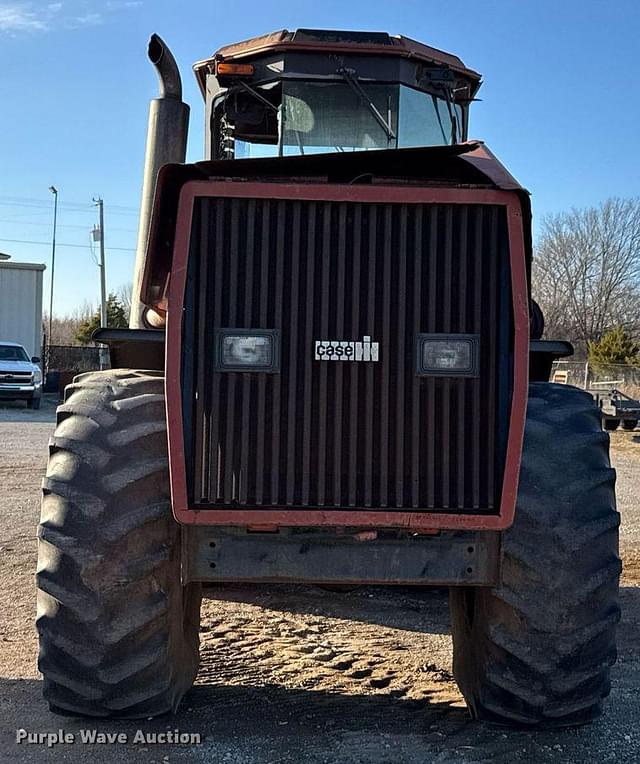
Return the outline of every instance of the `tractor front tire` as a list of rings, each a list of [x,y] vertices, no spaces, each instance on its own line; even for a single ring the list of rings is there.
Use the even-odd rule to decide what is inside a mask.
[[[503,725],[552,727],[583,724],[598,716],[610,688],[609,674],[616,657],[615,634],[619,618],[618,583],[621,565],[618,555],[619,516],[615,508],[614,471],[609,467],[608,436],[602,429],[599,412],[590,395],[570,386],[544,383],[530,386],[519,489],[514,525],[502,535],[502,571],[500,584],[494,588],[451,588],[450,595],[454,649],[454,675],[473,717]]]
[[[80,375],[65,389],[65,403],[58,408],[56,430],[50,442],[50,456],[43,488],[37,579],[37,626],[40,641],[39,668],[44,678],[44,693],[53,711],[85,716],[143,718],[174,711],[197,674],[201,585],[181,585],[181,529],[172,517],[169,488],[163,376],[153,371],[114,370]]]

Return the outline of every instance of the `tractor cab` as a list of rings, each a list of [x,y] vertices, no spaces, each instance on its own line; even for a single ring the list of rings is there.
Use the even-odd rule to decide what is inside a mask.
[[[346,32],[301,29],[291,33],[285,30],[224,47],[194,67],[206,104],[207,159],[250,158],[448,145],[467,140],[468,108],[482,82],[479,74],[465,67],[461,59],[407,38],[384,33]]]

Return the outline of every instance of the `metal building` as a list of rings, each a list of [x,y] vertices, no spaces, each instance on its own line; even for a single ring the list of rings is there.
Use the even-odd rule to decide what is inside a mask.
[[[40,356],[42,341],[42,289],[44,264],[18,262],[9,260],[7,255],[0,255],[0,341],[16,342],[24,346],[29,356]]]

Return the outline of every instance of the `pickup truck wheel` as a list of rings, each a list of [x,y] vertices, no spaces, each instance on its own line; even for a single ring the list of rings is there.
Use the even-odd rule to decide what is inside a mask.
[[[40,396],[29,399],[27,402],[27,407],[30,409],[36,410],[40,409],[41,402],[41,398]]]
[[[532,384],[530,388],[519,489],[514,524],[502,536],[503,557],[501,581],[496,588],[451,588],[450,595],[454,649],[454,674],[474,718],[514,726],[565,726],[586,723],[600,714],[602,699],[610,692],[609,674],[616,657],[615,632],[619,618],[618,583],[621,565],[618,555],[619,516],[615,508],[614,471],[610,468],[607,434],[602,431],[599,412],[590,395],[570,386],[547,384]]]
[[[53,711],[99,717],[150,717],[174,710],[194,680],[198,667],[200,585],[181,583],[181,530],[172,517],[169,489],[163,377],[152,371],[115,370],[79,375],[65,391],[65,403],[58,408],[56,429],[50,444],[50,456],[43,488],[37,579],[37,626],[40,641],[39,668],[44,677],[44,693]]]

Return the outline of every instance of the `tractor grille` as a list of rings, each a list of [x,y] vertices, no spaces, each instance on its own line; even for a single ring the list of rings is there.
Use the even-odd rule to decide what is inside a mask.
[[[198,507],[294,507],[418,509],[498,512],[511,399],[513,334],[506,213],[502,207],[485,205],[316,202],[290,200],[199,198],[195,203],[185,304],[182,381],[186,454],[190,503]],[[218,328],[279,329],[281,340],[280,372],[275,374],[214,371],[214,330]],[[480,336],[480,364],[477,378],[423,377],[415,375],[417,333],[466,333]],[[325,362],[314,360],[315,340],[361,340],[366,335],[379,344],[379,362]]]

